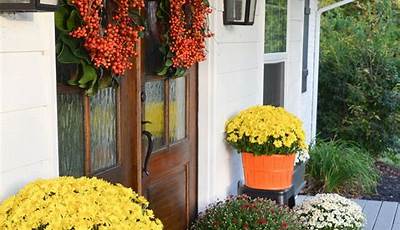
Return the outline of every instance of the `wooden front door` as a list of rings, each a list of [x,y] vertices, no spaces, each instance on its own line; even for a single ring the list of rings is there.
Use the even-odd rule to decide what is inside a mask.
[[[141,80],[142,84],[142,92],[141,96],[142,104],[141,108],[143,140],[142,145],[142,162],[144,167],[142,181],[142,190],[156,216],[161,219],[166,229],[186,229],[197,212],[197,65],[188,70],[185,76],[180,78],[169,78],[162,76],[157,76],[156,72],[159,68],[158,38],[156,18],[156,1],[148,1],[146,9],[149,28],[144,41],[144,51],[141,59],[143,68]],[[152,140],[149,144],[150,135]]]
[[[159,47],[156,20],[157,1],[147,1],[146,5],[148,29],[144,40],[141,53],[134,63],[134,68],[121,78],[120,84],[114,88],[102,89],[97,95],[90,97],[85,96],[83,90],[63,84],[74,72],[74,68],[63,65],[57,65],[58,89],[58,119],[60,175],[83,176],[94,176],[103,178],[114,183],[119,183],[132,188],[145,196],[148,200],[157,217],[161,219],[166,229],[186,229],[197,212],[197,65],[189,69],[184,77],[175,79],[156,75],[161,60],[157,51]]]

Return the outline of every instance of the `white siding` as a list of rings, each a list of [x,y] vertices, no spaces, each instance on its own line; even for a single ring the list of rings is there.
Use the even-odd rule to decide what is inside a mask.
[[[315,16],[317,9],[317,0],[310,0],[311,10],[309,26],[308,68],[309,72],[307,83],[307,91],[303,93],[301,92],[302,78],[303,34],[304,22],[304,0],[288,0],[288,24],[287,57],[286,67],[284,104],[286,109],[295,114],[303,121],[308,143],[314,138],[312,132],[312,100],[314,92],[313,91],[313,71],[314,51],[315,29]]]
[[[22,13],[20,14],[0,14],[0,150],[0,201],[17,191],[27,183],[35,179],[53,177],[58,176],[57,139],[56,98],[56,91],[54,35],[53,13]]]
[[[208,203],[218,199],[223,199],[229,194],[235,194],[238,180],[242,179],[241,157],[229,146],[224,141],[224,125],[226,120],[241,110],[250,106],[262,103],[263,79],[263,48],[264,26],[264,1],[258,1],[255,24],[251,26],[223,26],[223,1],[213,1],[215,13],[210,19],[211,29],[217,34],[209,43],[208,49],[209,53],[208,60],[200,64],[199,79],[199,206],[202,210]]]
[[[216,14],[210,18],[211,29],[217,34],[208,45],[209,53],[208,60],[200,64],[199,77],[199,206],[201,211],[209,203],[224,198],[229,194],[235,194],[238,180],[242,179],[242,166],[240,156],[236,154],[231,147],[224,143],[224,125],[225,121],[240,110],[253,105],[262,103],[263,93],[263,46],[265,1],[258,1],[256,20],[254,26],[223,26],[222,18],[223,10],[223,1],[216,1]],[[301,93],[304,11],[304,0],[288,0],[288,23],[287,52],[285,56],[285,108],[299,116],[304,123],[308,141],[312,139],[311,135],[312,121],[313,74],[315,13],[317,9],[317,0],[311,0],[312,12],[310,16],[310,25],[308,63],[309,75],[307,83],[307,92]]]

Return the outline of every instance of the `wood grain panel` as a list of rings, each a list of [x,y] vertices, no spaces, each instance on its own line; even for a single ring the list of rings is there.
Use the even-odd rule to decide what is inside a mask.
[[[150,205],[156,216],[161,219],[165,226],[165,229],[184,229],[189,224],[188,209],[187,202],[188,204],[188,165],[185,166],[176,171],[169,174],[165,175],[146,189],[147,198],[149,199]]]

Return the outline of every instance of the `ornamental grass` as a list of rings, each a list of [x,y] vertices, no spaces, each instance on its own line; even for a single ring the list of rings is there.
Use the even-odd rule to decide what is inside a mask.
[[[295,213],[285,207],[279,206],[273,201],[260,198],[254,199],[244,195],[240,195],[242,196],[230,197],[224,201],[221,201],[211,205],[204,213],[201,213],[199,219],[191,226],[191,230],[301,230],[302,228],[295,215]]]
[[[94,178],[89,179],[84,177],[76,179],[72,177],[59,177],[61,178],[46,180],[39,180],[29,184],[16,194],[5,201],[0,206],[0,229],[5,230],[43,230],[47,229],[56,230],[99,230],[104,229],[133,230],[137,229],[150,230],[161,230],[163,226],[160,220],[155,217],[152,210],[148,209],[149,204],[147,200],[130,189],[118,184],[113,185],[103,180]]]
[[[351,143],[341,140],[332,140],[326,141],[322,140],[318,140],[315,146],[312,147],[310,151],[311,158],[308,162],[306,168],[306,177],[309,182],[309,192],[314,193],[337,193],[349,196],[357,196],[367,194],[374,193],[379,179],[379,173],[374,164],[374,158],[366,151]]]
[[[271,106],[254,106],[242,111],[231,119],[227,121],[225,128],[227,142],[229,143],[240,152],[250,152],[256,155],[290,154],[300,151],[306,151],[308,147],[305,141],[305,134],[302,122],[294,115],[285,110],[284,108]]]

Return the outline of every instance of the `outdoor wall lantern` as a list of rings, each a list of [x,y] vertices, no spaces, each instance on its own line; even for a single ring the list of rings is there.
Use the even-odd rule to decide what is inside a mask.
[[[48,11],[46,12],[52,11],[56,11],[58,4],[58,0],[0,0],[0,12],[29,12]]]
[[[256,0],[224,0],[224,8],[223,19],[224,25],[253,25],[254,23],[256,7]]]

